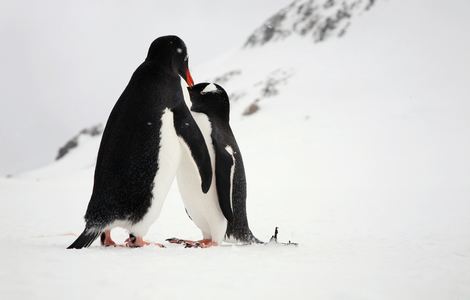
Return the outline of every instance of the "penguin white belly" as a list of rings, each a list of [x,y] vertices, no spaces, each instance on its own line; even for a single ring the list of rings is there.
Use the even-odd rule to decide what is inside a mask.
[[[208,192],[204,194],[201,189],[201,179],[196,165],[187,146],[183,146],[181,162],[177,174],[177,179],[178,187],[186,209],[190,217],[196,225],[202,231],[204,239],[211,239],[216,242],[220,243],[223,239],[226,231],[227,221],[222,212],[219,204],[215,180],[217,176],[213,175],[211,186]],[[211,125],[206,115],[192,112],[192,114],[203,135],[210,155],[213,174],[215,174],[215,153],[211,137]]]
[[[163,203],[167,195],[176,174],[181,157],[181,148],[178,137],[175,130],[174,123],[173,114],[169,109],[165,109],[161,118],[160,145],[158,157],[158,169],[154,181],[151,204],[147,212],[140,222],[131,225],[129,230],[136,235],[141,236],[145,235],[151,226],[156,220],[159,217]]]

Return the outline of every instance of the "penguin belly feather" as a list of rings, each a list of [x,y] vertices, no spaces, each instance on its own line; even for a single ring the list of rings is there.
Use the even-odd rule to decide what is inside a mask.
[[[177,173],[177,179],[178,187],[188,214],[198,228],[202,231],[203,239],[210,239],[215,242],[219,243],[223,241],[227,226],[227,221],[222,212],[219,203],[216,185],[215,183],[216,177],[213,175],[211,186],[208,192],[205,195],[200,188],[200,179],[197,168],[191,156],[190,150],[187,146],[183,146],[181,153],[181,161]],[[211,135],[212,130],[210,121],[205,114],[192,112],[192,114],[202,133],[211,159],[212,170],[215,171],[215,153]]]

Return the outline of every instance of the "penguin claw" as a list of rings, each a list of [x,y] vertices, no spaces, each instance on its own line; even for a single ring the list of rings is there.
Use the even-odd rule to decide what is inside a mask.
[[[197,241],[186,240],[177,238],[170,238],[165,240],[167,241],[167,242],[176,244],[180,244],[184,245],[184,248],[207,248],[213,246],[217,246],[217,243],[209,239]]]
[[[184,248],[195,248],[200,247],[200,243],[195,241],[181,239],[173,237],[173,238],[166,239],[167,242],[175,244],[179,244],[184,245]]]
[[[183,248],[202,248],[201,244],[199,242],[191,241],[184,241],[184,243],[185,247]]]
[[[172,238],[169,238],[164,241],[166,241],[170,243],[178,244],[182,244],[186,241],[175,237]]]

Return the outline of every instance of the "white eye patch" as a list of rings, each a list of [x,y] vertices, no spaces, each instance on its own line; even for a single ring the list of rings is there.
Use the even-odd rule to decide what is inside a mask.
[[[180,48],[178,48],[176,49],[177,53],[181,53],[180,54],[184,51]]]
[[[205,94],[210,93],[219,92],[219,91],[216,85],[212,83],[210,84],[208,84],[201,92],[201,94]]]

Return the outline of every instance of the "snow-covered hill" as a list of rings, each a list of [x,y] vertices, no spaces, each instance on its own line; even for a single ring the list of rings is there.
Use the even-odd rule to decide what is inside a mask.
[[[346,33],[347,29],[351,24],[353,17],[370,9],[374,4],[376,0],[297,0],[271,17],[248,38],[245,47],[252,47],[265,44],[269,42],[284,39],[292,35],[306,36],[310,38],[315,42],[322,42],[333,36],[341,37]]]
[[[94,164],[100,136],[81,135],[74,139],[78,145],[49,167],[0,180],[2,241],[7,246],[0,250],[2,263],[0,295],[4,298],[96,298],[100,297],[167,298],[231,298],[422,299],[464,299],[470,297],[470,161],[467,156],[470,151],[470,85],[470,36],[466,35],[468,2],[460,1],[435,3],[431,9],[425,0],[411,0],[405,5],[397,1],[298,1],[279,13],[285,17],[272,28],[291,30],[289,36],[277,35],[265,42],[263,28],[257,29],[247,41],[257,41],[193,70],[195,81],[212,80],[224,85],[231,97],[231,123],[244,157],[248,183],[248,211],[251,227],[258,237],[267,240],[276,226],[280,226],[280,239],[300,242],[298,248],[257,246],[202,249],[159,248],[129,249],[104,249],[96,245],[84,251],[68,251],[64,249],[82,229],[84,212],[90,196]],[[174,186],[158,219],[148,236],[148,240],[161,241],[172,236],[198,239],[200,234],[187,216]],[[320,7],[310,14],[323,25],[330,16],[327,3],[337,12],[347,5],[358,7],[347,21],[347,34],[317,43],[315,26],[306,34],[297,31],[297,16],[306,16],[308,7]],[[338,27],[328,36],[338,36],[342,27]],[[116,236],[122,240],[126,233],[119,231]]]

